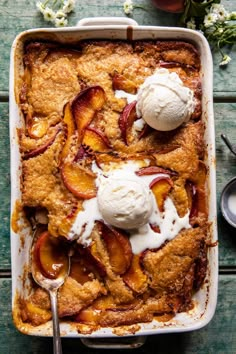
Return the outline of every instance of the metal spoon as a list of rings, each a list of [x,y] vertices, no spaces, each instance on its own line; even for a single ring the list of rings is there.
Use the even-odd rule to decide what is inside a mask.
[[[52,315],[53,325],[53,354],[62,354],[62,348],[61,344],[60,331],[58,315],[57,296],[58,290],[65,280],[69,273],[70,269],[70,258],[68,255],[68,267],[59,277],[55,279],[51,279],[44,277],[37,266],[37,262],[33,258],[35,242],[35,238],[37,238],[38,234],[38,230],[36,229],[33,236],[33,241],[31,251],[31,269],[33,278],[38,285],[48,291],[50,298]]]
[[[221,137],[224,142],[231,152],[236,156],[236,146],[231,144],[228,138],[225,134],[221,134]]]

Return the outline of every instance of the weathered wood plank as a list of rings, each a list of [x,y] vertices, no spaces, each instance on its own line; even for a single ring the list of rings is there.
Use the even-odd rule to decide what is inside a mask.
[[[48,27],[50,25],[42,20],[42,16],[37,11],[35,5],[36,1],[23,0],[10,1],[0,0],[0,51],[1,55],[0,66],[1,77],[0,86],[0,91],[8,91],[9,61],[11,44],[17,34],[27,29],[39,27]],[[75,26],[78,20],[85,17],[108,16],[125,16],[123,10],[123,0],[118,0],[111,2],[108,0],[91,0],[86,2],[77,1],[75,11],[69,18],[69,26]],[[134,10],[132,17],[141,25],[175,26],[180,15],[165,13],[153,7],[150,0],[135,0],[134,4],[143,6],[146,10],[138,8]],[[231,54],[234,59],[226,69],[219,69],[218,65],[221,57],[218,54],[214,55],[214,91],[217,98],[223,92],[227,93],[236,98],[236,45]],[[223,0],[222,3],[230,10],[236,10],[234,0]]]
[[[220,195],[223,188],[228,181],[236,175],[236,158],[225,145],[222,140],[220,135],[223,133],[227,135],[232,143],[236,144],[236,135],[235,137],[236,123],[235,117],[236,111],[236,103],[230,103],[224,104],[220,103],[214,103],[216,131],[216,153],[217,159],[216,163],[217,167],[217,188],[218,222],[218,230],[220,257],[220,265],[223,266],[236,265],[236,244],[235,229],[228,224],[224,219],[219,209]]]
[[[5,270],[10,268],[10,244],[9,235],[10,181],[9,159],[8,126],[8,103],[0,103],[0,129],[2,137],[0,140],[0,166],[1,170],[0,179],[1,196],[0,211],[0,268]],[[215,114],[216,134],[217,164],[217,189],[218,211],[220,195],[224,185],[234,176],[236,176],[236,157],[231,153],[221,140],[220,135],[222,132],[228,135],[232,142],[236,144],[236,137],[234,133],[236,129],[236,122],[234,118],[236,113],[236,103],[214,103]],[[220,266],[236,266],[236,245],[235,230],[225,222],[219,210],[218,215],[218,219],[220,258]]]
[[[220,276],[218,303],[216,313],[212,321],[204,328],[194,332],[153,336],[149,337],[144,345],[141,348],[131,351],[137,354],[152,353],[159,353],[166,354],[170,353],[181,354],[204,354],[208,353],[221,354],[232,354],[236,353],[236,337],[235,333],[236,313],[236,305],[235,301],[236,293],[236,276],[228,275]],[[6,354],[47,354],[52,353],[52,340],[48,338],[31,337],[20,334],[14,327],[11,317],[11,291],[10,289],[11,283],[10,279],[0,279],[0,296],[1,300],[0,307],[0,352]],[[101,353],[101,350],[89,349],[84,347],[78,339],[62,339],[63,351],[64,354],[76,354],[80,352],[87,354],[96,354]],[[118,350],[117,353],[131,353],[127,350]]]
[[[10,242],[9,229],[10,207],[10,150],[9,143],[8,120],[8,103],[0,103],[0,130],[1,134],[0,143],[0,192],[1,196],[0,201],[0,269],[10,269]]]

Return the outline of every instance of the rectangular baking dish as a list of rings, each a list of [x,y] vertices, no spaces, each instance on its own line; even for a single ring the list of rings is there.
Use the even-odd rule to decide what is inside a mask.
[[[12,287],[12,305],[14,322],[18,330],[26,334],[40,336],[52,336],[52,322],[36,327],[30,326],[19,320],[19,309],[15,299],[21,294],[27,294],[29,286],[26,274],[29,263],[30,238],[26,236],[30,231],[23,223],[20,232],[14,227],[16,206],[21,197],[20,188],[21,164],[17,133],[17,128],[21,127],[24,121],[18,105],[19,88],[23,71],[23,54],[24,44],[30,40],[47,40],[70,44],[86,39],[99,39],[146,40],[165,39],[182,40],[190,42],[199,50],[201,60],[202,94],[202,118],[206,126],[205,137],[207,152],[206,162],[209,170],[208,180],[209,200],[209,220],[212,224],[212,243],[217,243],[216,200],[215,141],[212,90],[213,77],[211,52],[204,36],[196,31],[178,28],[146,26],[138,26],[134,20],[123,18],[96,18],[79,21],[78,27],[58,29],[34,29],[23,32],[17,36],[12,46],[10,68],[10,132],[11,154],[11,213],[12,217],[11,230]],[[193,310],[185,313],[179,313],[171,320],[167,322],[159,322],[154,320],[150,323],[140,324],[140,329],[135,332],[134,336],[143,336],[163,333],[192,331],[207,325],[214,315],[217,301],[218,267],[218,247],[209,247],[208,260],[208,270],[206,279],[203,286],[194,296],[195,305]],[[60,323],[61,335],[67,337],[96,338],[117,337],[112,328],[101,329],[90,334],[86,335],[79,334],[74,327],[65,323]],[[123,336],[129,336],[134,334],[128,331]]]

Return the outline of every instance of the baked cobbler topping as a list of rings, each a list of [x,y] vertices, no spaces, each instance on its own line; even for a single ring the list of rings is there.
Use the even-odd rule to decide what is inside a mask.
[[[209,235],[206,183],[207,169],[205,164],[204,125],[201,118],[201,84],[199,55],[191,44],[177,41],[86,41],[70,47],[64,47],[57,43],[31,42],[26,46],[24,59],[25,71],[20,90],[20,105],[26,124],[19,131],[20,150],[22,157],[22,204],[27,220],[36,222],[41,240],[43,233],[59,242],[59,248],[70,248],[71,264],[70,273],[60,290],[58,300],[60,318],[76,325],[78,330],[83,332],[83,325],[89,326],[90,331],[105,327],[114,327],[152,321],[155,317],[168,314],[169,318],[179,312],[186,311],[194,307],[192,296],[204,282],[207,266],[207,250],[206,241]],[[19,300],[19,304],[22,322],[37,326],[50,320],[51,314],[48,294],[33,282],[30,294],[25,291]],[[50,264],[58,264],[50,261],[51,247],[48,255]]]

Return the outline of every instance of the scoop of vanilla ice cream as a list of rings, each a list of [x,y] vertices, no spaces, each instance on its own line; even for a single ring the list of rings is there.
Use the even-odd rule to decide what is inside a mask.
[[[130,179],[125,179],[127,180],[111,177],[103,179],[100,184],[97,195],[98,208],[102,216],[107,223],[122,229],[133,229],[138,228],[146,224],[153,210],[153,202],[152,193],[148,186],[146,186],[143,182]]]
[[[189,120],[194,110],[195,104],[193,91],[184,85],[176,72],[169,72],[169,70],[162,68],[155,71],[153,75],[147,77],[143,84],[141,85],[137,95],[137,103],[136,108],[138,117],[142,117],[146,123],[156,130],[167,131],[175,129],[185,122]]]

